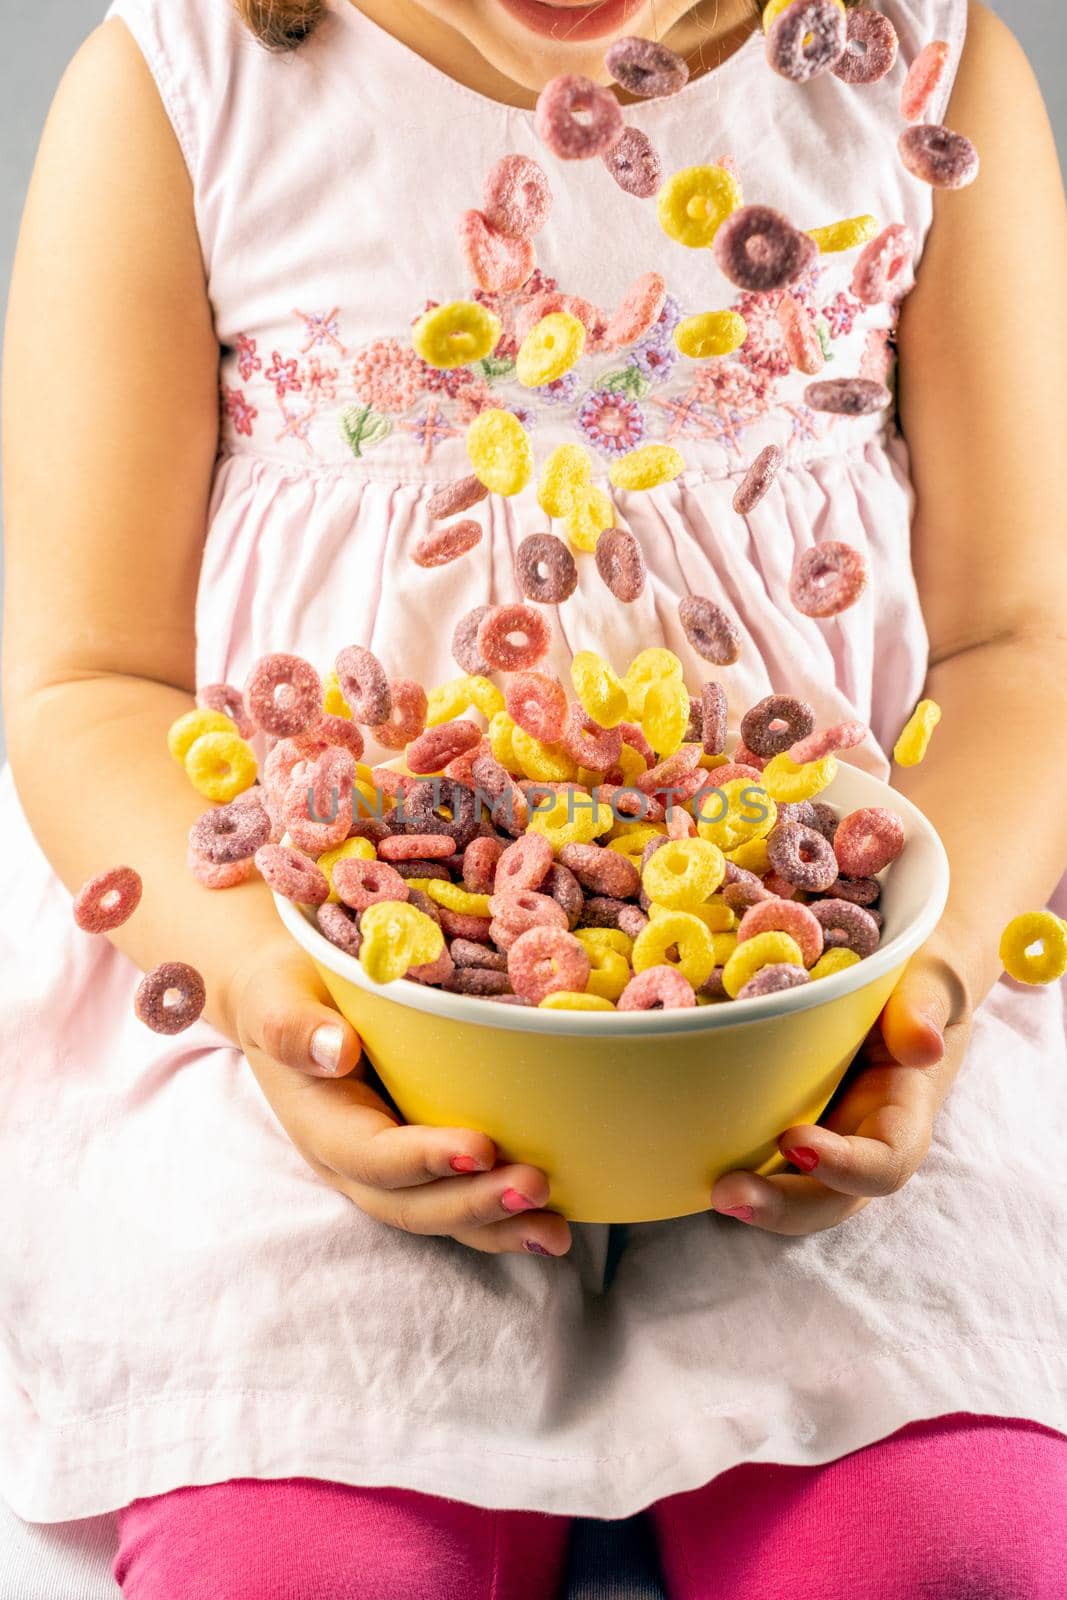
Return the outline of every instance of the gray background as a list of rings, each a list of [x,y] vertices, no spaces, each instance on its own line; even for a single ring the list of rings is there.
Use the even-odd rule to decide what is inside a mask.
[[[0,0],[5,50],[0,65],[0,279],[4,302],[23,198],[43,120],[64,65],[106,11],[106,0]],[[995,8],[1016,32],[1036,67],[1057,134],[1062,161],[1067,168],[1067,0],[994,0]],[[0,725],[0,757],[4,750]],[[167,0],[179,6],[184,0]]]

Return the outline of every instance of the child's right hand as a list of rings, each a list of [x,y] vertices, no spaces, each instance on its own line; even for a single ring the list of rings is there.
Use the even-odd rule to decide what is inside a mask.
[[[563,1216],[543,1210],[550,1188],[542,1171],[527,1165],[496,1165],[493,1140],[475,1131],[404,1125],[365,1079],[358,1036],[336,1011],[312,964],[296,949],[274,945],[243,966],[231,983],[231,1006],[238,1038],[263,1092],[286,1133],[315,1172],[372,1218],[413,1233],[448,1236],[477,1250],[493,1253],[527,1250],[534,1254],[562,1255],[570,1248],[570,1229]]]

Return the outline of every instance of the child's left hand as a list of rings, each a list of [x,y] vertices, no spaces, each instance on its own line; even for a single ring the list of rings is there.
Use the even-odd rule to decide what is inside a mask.
[[[823,1125],[795,1125],[779,1137],[779,1149],[802,1172],[766,1178],[740,1170],[718,1178],[711,1195],[712,1209],[759,1228],[785,1235],[801,1235],[831,1228],[863,1209],[870,1198],[897,1192],[916,1171],[930,1146],[935,1116],[961,1064],[971,1030],[970,1016],[962,999],[962,987],[947,960],[937,952],[951,947],[941,936],[914,957],[862,1049],[841,1096]]]

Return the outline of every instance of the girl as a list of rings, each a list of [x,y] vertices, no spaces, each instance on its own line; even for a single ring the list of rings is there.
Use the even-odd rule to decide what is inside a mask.
[[[1061,1187],[1049,1181],[1067,1142],[1061,997],[998,982],[997,933],[1011,915],[1046,901],[1067,859],[1062,793],[1067,780],[1067,575],[1056,515],[1065,418],[1064,211],[1049,131],[1027,62],[994,16],[965,0],[885,0],[902,58],[882,82],[855,88],[829,73],[800,88],[770,72],[750,0],[302,0],[118,1],[67,73],[42,142],[12,288],[6,367],[8,582],[6,704],[13,765],[3,778],[2,1344],[0,1486],[21,1516],[48,1522],[122,1508],[116,1576],[129,1597],[551,1595],[558,1584],[568,1517],[653,1511],[672,1597],[745,1596],[1063,1595],[1067,1501]],[[213,896],[186,873],[183,836],[201,806],[164,749],[166,731],[203,682],[240,681],[265,650],[296,650],[325,667],[353,641],[429,686],[453,675],[451,625],[474,605],[513,599],[513,548],[544,523],[531,493],[488,503],[478,552],[435,572],[410,561],[432,492],[465,472],[465,425],[487,403],[520,405],[538,452],[579,436],[606,464],[639,438],[671,438],[686,456],[681,480],[615,506],[643,544],[651,578],[632,607],[614,602],[588,561],[554,628],[554,668],[592,647],[622,668],[640,646],[668,643],[696,686],[708,675],[676,621],[681,595],[711,595],[738,615],[744,651],[721,675],[735,714],[772,689],[810,699],[824,724],[859,716],[872,733],[852,757],[876,772],[920,693],[943,706],[935,757],[899,778],[946,840],[954,885],[941,930],[910,967],[829,1125],[782,1130],[790,1175],[722,1177],[701,1216],[631,1229],[611,1276],[606,1228],[567,1226],[540,1170],[503,1162],[480,1132],[400,1126],[363,1074],[359,1044],[279,925],[262,883]],[[918,278],[898,320],[900,433],[883,415],[831,422],[807,408],[769,297],[735,296],[706,251],[681,249],[597,161],[557,162],[538,140],[531,108],[541,85],[561,71],[605,78],[605,48],[631,33],[660,37],[689,61],[692,81],[674,98],[623,105],[671,171],[730,155],[747,193],[809,228],[866,212],[913,230]],[[506,363],[449,379],[414,357],[409,326],[427,304],[470,294],[455,225],[504,152],[543,160],[555,195],[526,296],[548,285],[615,307],[638,272],[662,269],[672,296],[648,340],[541,396],[508,384]],[[974,139],[984,164],[973,188],[936,195],[897,159],[903,68],[934,37],[948,41],[952,66],[925,114]],[[801,285],[836,375],[888,373],[895,308],[851,296],[852,256],[826,253]],[[857,605],[824,623],[795,611],[787,587],[797,553],[835,536],[861,549],[873,579]],[[206,1018],[171,1041],[146,1032],[130,1009],[137,968],[188,959],[208,980]],[[143,874],[144,902],[110,944],[75,931],[68,891],[120,858]],[[676,318],[733,301],[750,327],[736,358],[699,365],[675,359]],[[746,520],[730,509],[739,475],[768,441],[787,452],[777,483]]]

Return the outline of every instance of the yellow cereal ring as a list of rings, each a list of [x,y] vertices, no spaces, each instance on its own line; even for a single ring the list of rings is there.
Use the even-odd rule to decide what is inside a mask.
[[[724,752],[716,755],[702,755],[699,760],[699,765],[706,770],[712,771],[717,767],[728,764],[730,759]]]
[[[395,800],[374,785],[366,783],[357,777],[353,783],[355,811],[356,819],[371,816],[380,818],[395,807]]]
[[[616,488],[633,491],[648,490],[676,479],[685,467],[684,458],[675,447],[665,444],[648,444],[637,448],[613,461],[609,469],[609,479]]]
[[[422,878],[409,878],[405,880],[410,889],[417,889],[425,893],[429,883],[437,880]]]
[[[578,651],[572,660],[570,675],[578,701],[587,715],[605,728],[614,728],[627,717],[629,702],[626,689],[609,664],[593,651]]]
[[[433,919],[404,901],[379,901],[371,904],[360,915],[361,944],[359,958],[368,976],[376,983],[387,983],[402,977],[410,968],[434,961],[444,950],[444,937],[441,929]]]
[[[792,760],[786,751],[770,759],[763,769],[761,784],[776,803],[797,803],[812,798],[826,788],[835,778],[837,771],[837,759],[832,753],[818,760],[799,765]]]
[[[622,786],[626,787],[633,786],[638,776],[648,769],[642,754],[624,742],[622,746],[619,759],[617,765],[622,775]]]
[[[549,782],[570,782],[575,780],[577,775],[577,765],[561,744],[545,744],[514,723],[511,730],[511,742],[514,759],[520,772],[528,779]]]
[[[664,836],[665,828],[657,825],[638,823],[623,823],[615,822],[607,847],[638,863],[647,843]]]
[[[879,231],[877,219],[868,213],[856,217],[842,220],[832,224],[807,230],[808,236],[814,240],[822,254],[849,250],[874,238]]]
[[[357,837],[346,840],[339,846],[326,852],[317,859],[317,864],[326,877],[330,887],[328,903],[338,903],[339,897],[333,885],[332,871],[338,860],[353,858],[367,860],[376,860],[376,851],[372,842],[368,839]]]
[[[614,524],[614,507],[609,495],[597,486],[590,484],[578,491],[563,519],[565,530],[573,547],[584,552],[594,552],[600,535]]]
[[[691,914],[698,917],[708,928],[715,938],[722,933],[733,933],[739,919],[717,897],[705,903],[684,908]],[[652,919],[668,914],[668,908],[653,900],[648,907],[648,916]]]
[[[237,734],[238,730],[235,723],[222,713],[206,708],[197,708],[182,715],[171,725],[167,736],[168,748],[172,756],[178,764],[184,766],[187,754],[193,743],[203,735],[209,733]]]
[[[487,734],[493,756],[505,769],[512,773],[518,773],[520,769],[513,745],[513,735],[516,725],[506,710],[497,713],[490,719]]]
[[[196,791],[212,801],[227,803],[254,784],[257,774],[256,757],[250,745],[235,733],[207,732],[196,739],[187,751],[184,764],[186,773]]]
[[[515,375],[519,383],[527,387],[538,387],[556,381],[574,366],[583,354],[586,337],[585,326],[578,318],[564,311],[556,311],[544,316],[528,333],[520,346],[516,360]]]
[[[537,493],[539,507],[550,517],[565,517],[571,509],[580,491],[590,485],[592,474],[592,461],[587,451],[578,445],[564,444],[553,450],[544,462]]]
[[[717,793],[701,796],[697,819],[698,835],[713,842],[725,853],[734,853],[744,842],[755,839],[765,839],[775,825],[778,810],[774,800],[765,793],[757,793],[760,786],[752,780],[740,778],[729,780],[720,786]]]
[[[1000,958],[1006,972],[1017,981],[1033,985],[1047,984],[1055,981],[1067,974],[1067,923],[1048,910],[1021,914],[1008,923],[1002,934],[999,947]],[[1041,947],[1036,955],[1029,953],[1033,946]]]
[[[633,971],[638,973],[650,967],[665,965],[677,968],[696,990],[705,983],[715,965],[713,936],[702,921],[688,912],[672,910],[648,923],[635,939],[632,954]],[[677,947],[676,959],[667,954]]]
[[[640,721],[642,729],[655,752],[663,758],[673,755],[684,741],[690,714],[690,700],[684,685],[675,681],[653,683],[646,693]]]
[[[762,20],[764,32],[768,32],[773,24],[790,3],[790,0],[769,0],[763,12]],[[845,10],[844,0],[834,0],[841,10]]]
[[[726,865],[722,853],[715,844],[699,838],[673,840],[663,845],[650,857],[642,875],[642,887],[651,900],[670,909],[694,911],[722,884]]]
[[[653,684],[666,681],[683,684],[684,670],[681,660],[671,651],[663,647],[650,647],[643,650],[631,661],[622,679],[633,718],[639,721],[643,713],[645,697]]]
[[[738,936],[736,931],[731,930],[712,931],[712,939],[715,964],[723,967],[732,956],[738,945]]]
[[[556,795],[550,807],[532,809],[527,831],[542,833],[557,851],[568,843],[588,844],[609,830],[613,821],[610,807],[582,796]]]
[[[351,720],[352,713],[340,690],[338,676],[335,670],[331,670],[323,675],[323,710],[325,714],[336,716]]]
[[[765,837],[748,839],[725,853],[727,859],[742,868],[762,876],[771,870],[767,843]]]
[[[462,676],[431,689],[427,696],[426,726],[430,727],[462,717],[472,705],[490,719],[505,707],[503,693],[485,676]]]
[[[538,1002],[539,1008],[557,1010],[614,1011],[615,1007],[609,998],[603,997],[592,991],[553,991]]]
[[[475,476],[493,493],[508,497],[519,493],[531,480],[533,473],[533,453],[527,433],[518,418],[511,412],[500,409],[488,409],[478,414],[470,424],[467,433],[467,450]]]
[[[633,945],[633,938],[619,929],[607,928],[576,929],[575,937],[590,950],[594,948],[606,948],[628,959]]]
[[[845,947],[835,947],[824,951],[813,966],[809,970],[809,976],[813,980],[829,976],[857,964],[861,959],[857,952]]]
[[[803,958],[799,946],[791,936],[777,929],[758,934],[738,944],[724,965],[722,977],[724,989],[731,998],[735,998],[745,983],[767,964],[787,963],[803,967]]]
[[[486,918],[491,915],[489,905],[490,895],[466,891],[463,886],[447,880],[429,879],[426,892],[432,900],[449,910],[461,914]]]
[[[503,692],[489,679],[482,675],[473,675],[468,680],[470,701],[483,716],[490,720],[506,707]]]
[[[659,190],[656,203],[659,223],[669,237],[690,248],[709,248],[721,223],[744,202],[738,179],[721,166],[700,165],[683,169],[672,175]]]
[[[463,366],[481,360],[490,355],[501,337],[502,325],[498,317],[480,303],[468,301],[456,301],[427,310],[415,323],[412,334],[412,343],[418,355],[431,366],[441,369]]]
[[[910,767],[919,764],[925,756],[932,734],[942,715],[940,706],[933,700],[925,699],[919,702],[896,742],[893,753],[894,759],[899,766]]]
[[[627,955],[602,943],[586,944],[590,965],[590,974],[587,984],[587,992],[613,1002],[617,1000],[630,980],[631,970]]]
[[[741,346],[747,337],[747,324],[739,313],[729,310],[717,310],[691,316],[680,321],[674,331],[674,342],[683,355],[697,360],[728,355]]]

